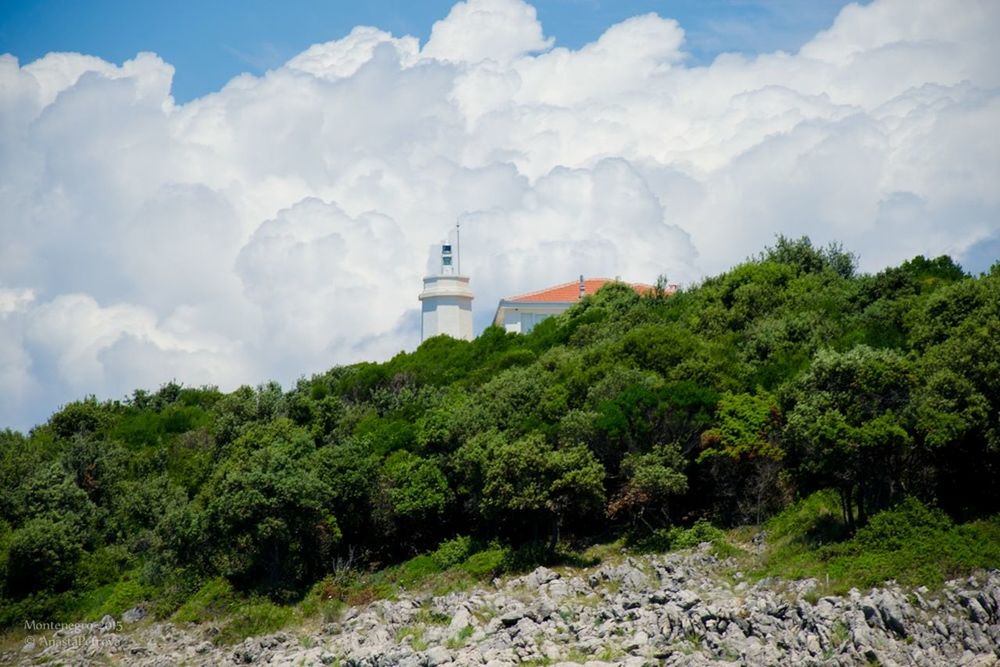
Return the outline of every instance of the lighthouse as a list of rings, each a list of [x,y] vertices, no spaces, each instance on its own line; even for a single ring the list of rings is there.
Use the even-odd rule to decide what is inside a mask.
[[[419,298],[422,303],[421,342],[436,335],[447,335],[457,339],[473,340],[472,307],[473,294],[469,286],[469,277],[461,275],[459,236],[459,228],[456,224],[454,246],[449,240],[440,244],[440,261],[438,274],[426,276],[423,280],[424,288]]]

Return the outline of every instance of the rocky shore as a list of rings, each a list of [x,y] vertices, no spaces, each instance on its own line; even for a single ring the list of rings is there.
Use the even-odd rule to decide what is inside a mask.
[[[735,665],[976,665],[1000,665],[1000,572],[995,570],[948,582],[941,591],[905,588],[890,583],[871,591],[852,590],[846,596],[821,596],[816,580],[749,582],[732,561],[718,561],[704,544],[699,550],[643,557],[629,557],[592,568],[555,571],[546,568],[469,591],[434,597],[407,596],[348,609],[337,622],[248,639],[235,646],[216,646],[211,640],[216,628],[138,621],[139,610],[122,619],[107,618],[93,626],[68,628],[29,640],[15,652],[0,655],[2,664],[123,664],[153,667],[180,665],[323,665],[441,667],[449,665]]]

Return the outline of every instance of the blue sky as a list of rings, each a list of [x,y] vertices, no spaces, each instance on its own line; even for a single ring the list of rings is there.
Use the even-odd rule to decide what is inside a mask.
[[[245,71],[257,74],[278,66],[312,44],[340,38],[357,25],[372,25],[400,36],[407,33],[426,41],[433,22],[446,16],[454,0],[369,0],[361,3],[338,0],[298,0],[282,3],[266,0],[148,0],[28,1],[6,0],[0,4],[0,53],[12,53],[23,65],[51,51],[76,51],[119,63],[142,51],[153,51],[177,68],[172,92],[180,103],[218,89],[230,78]],[[635,15],[650,12],[677,19],[687,32],[687,48],[694,64],[708,62],[721,51],[738,51],[748,53],[796,49],[819,30],[828,26],[846,1],[840,0],[537,0],[534,4],[547,35],[555,37],[557,46],[577,47],[597,38],[607,27]]]

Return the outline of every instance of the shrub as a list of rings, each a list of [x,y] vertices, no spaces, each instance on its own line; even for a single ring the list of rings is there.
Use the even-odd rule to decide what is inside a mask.
[[[74,608],[83,617],[89,620],[95,621],[109,614],[116,617],[131,608],[144,601],[156,598],[158,591],[130,577],[125,577],[118,581],[95,588],[89,590],[74,601]]]
[[[213,641],[217,644],[231,644],[241,641],[247,637],[272,633],[288,625],[295,617],[294,609],[288,606],[277,605],[264,598],[254,598],[237,606],[229,620]]]
[[[704,520],[699,520],[689,528],[674,526],[668,529],[658,529],[645,536],[632,538],[630,546],[641,552],[663,552],[678,549],[691,548],[705,542],[710,543],[718,549],[725,549],[727,545],[724,532]]]
[[[704,542],[714,543],[724,540],[724,535],[723,531],[713,526],[705,520],[699,520],[690,528],[685,529],[680,527],[674,527],[669,530],[669,538],[672,548],[677,549],[694,547]]]
[[[321,617],[324,622],[331,622],[338,619],[346,604],[341,597],[342,591],[332,576],[328,576],[315,584],[303,600],[300,607],[305,616]]]
[[[791,578],[814,577],[830,580],[833,592],[844,591],[851,587],[871,587],[893,579],[904,585],[939,586],[947,579],[962,575],[974,569],[997,567],[1000,563],[1000,517],[957,526],[940,510],[928,507],[914,498],[907,498],[896,506],[878,513],[853,538],[833,541],[838,533],[843,536],[842,525],[831,517],[837,502],[836,494],[819,492],[782,512],[769,523],[774,529],[764,572]]]
[[[457,536],[455,538],[441,542],[433,554],[433,558],[439,564],[441,568],[446,569],[458,565],[467,559],[470,555],[472,551],[472,540],[467,536]]]
[[[220,577],[208,581],[174,613],[172,620],[176,622],[200,622],[226,614],[232,609],[236,601],[236,597],[229,582]]]
[[[461,564],[461,568],[470,575],[479,578],[486,578],[495,576],[501,573],[503,569],[503,565],[506,554],[505,550],[499,548],[495,548],[476,553],[472,555]]]
[[[790,538],[818,543],[843,540],[848,534],[843,523],[839,497],[833,489],[826,489],[814,493],[792,504],[767,521],[765,527],[769,537],[773,541]]]
[[[903,548],[922,537],[938,532],[951,530],[952,521],[941,510],[929,508],[913,497],[908,497],[895,508],[876,514],[865,527],[859,530],[855,538],[856,545],[875,551],[893,551]]]
[[[439,563],[433,556],[424,554],[415,557],[405,562],[400,565],[396,574],[397,583],[405,588],[409,588],[415,586],[428,577],[441,571],[442,567]]]
[[[6,576],[6,590],[8,595],[19,598],[34,591],[51,591],[58,592],[66,589],[74,582],[76,566],[84,551],[76,536],[76,531],[64,521],[55,522],[47,518],[38,518],[29,521],[10,535]]]

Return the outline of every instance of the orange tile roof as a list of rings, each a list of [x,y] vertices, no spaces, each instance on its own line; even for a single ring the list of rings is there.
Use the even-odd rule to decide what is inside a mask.
[[[571,303],[580,300],[580,281],[576,280],[549,288],[504,299],[507,302],[536,303],[540,302],[551,303]],[[584,295],[594,295],[604,284],[615,281],[604,278],[584,279]],[[636,292],[643,294],[653,289],[653,286],[640,283],[629,284]]]

